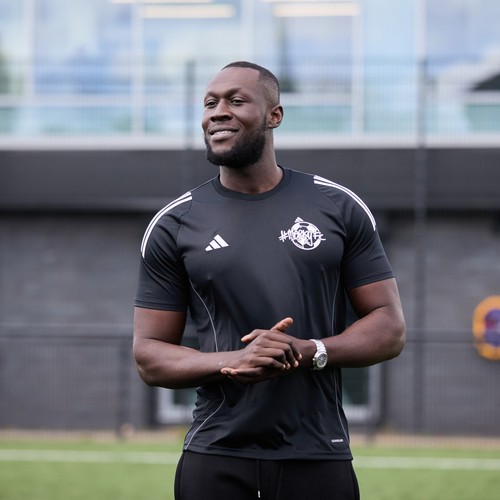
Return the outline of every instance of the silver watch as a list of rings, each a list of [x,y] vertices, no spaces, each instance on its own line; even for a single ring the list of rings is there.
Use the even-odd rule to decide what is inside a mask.
[[[320,370],[324,369],[327,363],[328,358],[327,353],[325,346],[321,340],[315,339],[309,339],[316,344],[317,349],[315,354],[312,359],[312,370]]]

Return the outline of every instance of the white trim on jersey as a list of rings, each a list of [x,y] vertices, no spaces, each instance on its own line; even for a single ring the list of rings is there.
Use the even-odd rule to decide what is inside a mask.
[[[372,224],[374,232],[376,229],[376,222],[374,217],[366,204],[353,192],[347,188],[339,184],[314,174],[314,182],[315,184],[327,186],[336,188],[348,194],[361,206],[368,216]]]
[[[148,240],[150,236],[152,231],[157,223],[163,215],[167,213],[172,209],[180,205],[181,204],[192,200],[192,195],[190,191],[176,199],[167,205],[156,214],[151,221],[146,230],[141,244],[141,253],[144,258],[145,252]]]

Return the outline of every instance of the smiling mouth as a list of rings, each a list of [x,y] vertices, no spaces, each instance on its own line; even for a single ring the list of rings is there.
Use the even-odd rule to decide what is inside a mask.
[[[237,132],[234,130],[224,129],[222,130],[218,130],[211,132],[209,132],[210,136],[215,138],[219,137],[221,138],[233,135]]]

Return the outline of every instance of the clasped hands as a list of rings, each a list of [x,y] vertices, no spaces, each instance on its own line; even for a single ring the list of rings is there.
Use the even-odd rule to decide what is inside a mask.
[[[269,330],[254,330],[240,339],[246,344],[244,349],[234,352],[235,358],[234,366],[221,368],[221,373],[231,379],[235,379],[244,383],[255,383],[287,374],[299,367],[299,362],[302,357],[297,345],[298,339],[284,333],[293,323],[292,318],[287,317],[277,323]]]

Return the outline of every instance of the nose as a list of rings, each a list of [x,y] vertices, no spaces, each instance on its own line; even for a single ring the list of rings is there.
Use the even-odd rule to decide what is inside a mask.
[[[221,99],[213,109],[212,107],[212,112],[210,118],[213,121],[228,119],[231,117],[228,104],[224,99]]]

